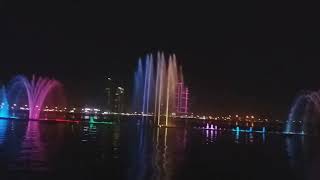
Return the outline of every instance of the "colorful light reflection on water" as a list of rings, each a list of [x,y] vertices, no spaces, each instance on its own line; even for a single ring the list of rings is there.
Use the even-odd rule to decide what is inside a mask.
[[[6,138],[7,124],[8,123],[7,120],[4,119],[0,119],[0,145],[3,144],[3,143]]]
[[[151,128],[137,120],[122,120],[120,124],[109,125],[88,123],[48,123],[41,121],[0,120],[0,165],[4,171],[4,177],[12,177],[9,179],[19,179],[23,177],[27,179],[40,178],[52,179],[70,177],[78,179],[93,179],[97,178],[112,179],[128,179],[132,180],[149,179],[203,179],[209,176],[215,179],[219,178],[226,179],[284,179],[289,178],[304,179],[307,172],[305,168],[314,167],[312,163],[308,163],[308,159],[315,156],[320,148],[313,143],[313,138],[306,136],[302,140],[300,136],[289,136],[255,133],[219,131],[207,129],[163,128]],[[269,172],[262,177],[263,172]],[[247,169],[251,170],[249,175]]]

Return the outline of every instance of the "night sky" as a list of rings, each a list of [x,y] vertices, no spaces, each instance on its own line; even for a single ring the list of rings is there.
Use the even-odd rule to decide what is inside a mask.
[[[279,5],[278,14],[268,14],[268,8],[260,9],[263,5],[258,5],[254,8],[242,9],[236,4],[227,8],[221,8],[217,6],[204,8],[190,5],[185,8],[178,6],[169,6],[163,5],[157,8],[153,7],[149,8],[135,4],[136,8],[130,5],[114,5],[90,3],[83,1],[64,1],[63,3],[49,4],[29,3],[16,6],[5,2],[1,2],[0,27],[0,80],[5,84],[13,75],[24,74],[29,76],[33,74],[51,77],[61,81],[64,85],[65,91],[70,105],[103,105],[105,76],[110,76],[115,79],[131,93],[133,75],[138,58],[143,56],[147,53],[154,53],[160,50],[168,54],[175,53],[179,63],[183,66],[186,83],[190,87],[192,94],[192,111],[198,113],[241,113],[245,114],[250,112],[284,119],[295,96],[304,90],[315,90],[320,89],[320,77],[319,72],[320,50],[317,44],[319,37],[311,19],[306,20],[297,14],[280,13],[283,6]],[[291,8],[290,12],[296,12],[297,8]],[[247,7],[244,3],[240,7]]]

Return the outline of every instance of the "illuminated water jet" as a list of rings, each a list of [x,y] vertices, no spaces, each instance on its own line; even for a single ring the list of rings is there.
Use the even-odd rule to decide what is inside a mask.
[[[320,112],[320,91],[315,91],[313,92],[306,92],[298,96],[295,100],[290,110],[284,133],[287,134],[307,134],[305,133],[312,134],[318,133],[319,129],[317,129],[317,125],[319,124]]]
[[[178,68],[176,57],[175,55],[171,55],[166,59],[163,53],[158,52],[155,61],[152,54],[146,56],[145,59],[139,59],[137,70],[135,73],[134,81],[133,106],[132,110],[141,113],[145,116],[152,114],[154,117],[155,124],[165,126],[169,126],[169,117],[176,113],[180,109],[176,106],[180,101],[177,104],[177,97],[183,94],[177,95],[177,88],[179,83],[183,84],[183,77],[181,68]],[[185,104],[186,107],[188,104],[188,97],[183,99],[186,103]],[[182,86],[181,88],[183,92],[186,87]],[[187,112],[187,108],[185,108],[185,112]],[[164,119],[160,118],[164,116]]]
[[[9,116],[9,104],[8,102],[6,90],[4,86],[2,86],[2,88],[0,90],[0,104],[1,102],[0,107],[0,118],[8,118]]]
[[[41,77],[37,78],[34,75],[31,80],[29,80],[24,76],[17,76],[12,80],[11,85],[12,86],[11,91],[16,91],[16,89],[22,90],[23,88],[25,92],[26,92],[28,105],[29,115],[29,119],[39,119],[41,111],[46,100],[50,93],[52,93],[53,89],[63,86],[57,81],[52,79],[44,78]]]

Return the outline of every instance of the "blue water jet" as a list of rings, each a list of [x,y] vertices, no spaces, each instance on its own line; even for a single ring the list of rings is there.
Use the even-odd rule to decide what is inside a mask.
[[[266,133],[266,128],[264,126],[262,129],[262,133]]]
[[[0,99],[1,97],[0,101],[1,99],[0,104],[1,102],[0,107],[0,118],[8,118],[9,116],[9,106],[7,96],[6,90],[4,86],[3,85],[0,91]]]
[[[144,75],[142,61],[143,60],[139,59],[138,64],[138,68],[136,72],[135,71],[134,82],[134,86],[133,101],[133,105],[132,110],[135,112],[141,113],[142,111],[142,107],[141,109],[143,102],[142,95],[144,84]]]

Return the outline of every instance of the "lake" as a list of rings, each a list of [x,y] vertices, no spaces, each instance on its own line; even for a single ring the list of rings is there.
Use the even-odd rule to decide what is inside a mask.
[[[214,179],[232,180],[236,179],[244,180],[257,179],[261,180],[274,179],[287,179],[294,180],[311,179],[320,179],[320,141],[318,137],[295,135],[288,135],[253,133],[241,133],[226,131],[205,130],[190,128],[163,128],[153,127],[136,118],[124,118],[113,124],[91,124],[87,122],[74,123],[34,121],[12,120],[0,120],[0,163],[1,179],[46,179],[69,179],[80,180],[84,179],[165,180]]]

